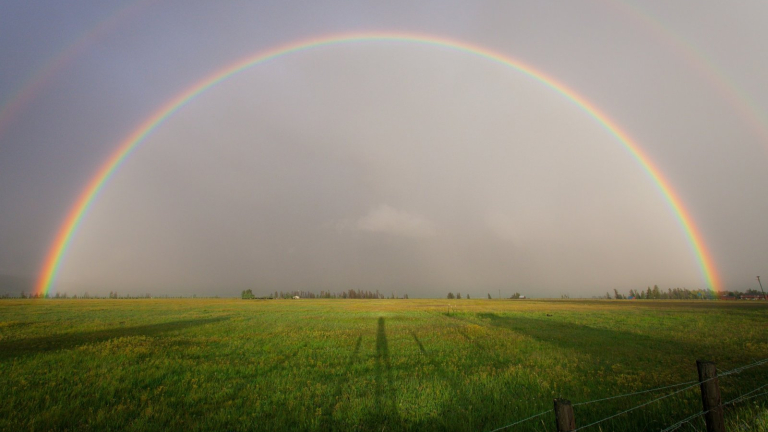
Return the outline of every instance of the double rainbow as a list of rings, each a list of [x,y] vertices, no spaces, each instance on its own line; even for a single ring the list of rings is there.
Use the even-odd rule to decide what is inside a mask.
[[[445,38],[416,34],[394,33],[355,33],[351,34],[324,36],[283,45],[253,55],[224,67],[200,81],[168,102],[153,114],[125,139],[92,178],[75,203],[61,227],[47,255],[36,286],[36,293],[44,295],[51,289],[68,246],[84,216],[98,194],[123,161],[143,142],[145,138],[168,118],[197,96],[226,79],[249,68],[283,56],[324,46],[371,42],[405,42],[450,49],[469,54],[508,66],[538,81],[566,97],[596,120],[622,143],[648,173],[670,206],[689,241],[709,290],[720,290],[720,284],[710,255],[705,246],[701,235],[687,210],[683,207],[682,202],[661,173],[633,140],[602,112],[577,93],[545,74],[517,60],[500,53],[478,46]]]

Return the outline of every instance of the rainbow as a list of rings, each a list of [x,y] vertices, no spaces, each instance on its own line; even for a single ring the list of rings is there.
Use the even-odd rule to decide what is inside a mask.
[[[612,7],[622,13],[631,17],[643,27],[647,34],[661,40],[663,46],[670,48],[678,58],[687,62],[689,66],[705,79],[716,92],[734,108],[740,117],[749,127],[755,135],[765,143],[768,143],[768,129],[766,125],[764,113],[747,93],[728,78],[725,72],[706,56],[703,52],[669,29],[658,20],[642,10],[639,6],[626,2],[603,2],[607,6]]]
[[[120,8],[94,28],[85,33],[43,66],[26,81],[17,92],[10,97],[7,102],[0,107],[0,136],[4,133],[6,129],[23,110],[36,98],[55,75],[63,70],[88,48],[97,42],[100,38],[113,31],[122,24],[146,9],[152,3],[157,0],[141,0]]]
[[[354,33],[326,36],[298,41],[263,51],[221,68],[173,98],[161,107],[128,136],[96,173],[81,193],[68,214],[47,254],[38,278],[36,293],[44,295],[50,291],[70,242],[92,203],[123,161],[163,122],[199,95],[232,76],[249,68],[284,56],[320,47],[354,43],[385,42],[404,42],[449,49],[468,54],[510,67],[536,80],[567,98],[591,116],[620,141],[651,177],[675,215],[689,241],[709,290],[720,290],[720,284],[711,256],[706,248],[701,235],[680,199],[658,169],[642,151],[638,145],[606,115],[580,95],[551,77],[509,56],[478,46],[445,38],[418,34],[394,33]]]

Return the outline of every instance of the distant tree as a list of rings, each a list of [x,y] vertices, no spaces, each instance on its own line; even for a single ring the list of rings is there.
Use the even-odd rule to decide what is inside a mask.
[[[617,299],[621,299],[624,297],[620,294],[619,294],[617,289],[614,289],[615,297],[613,298]]]
[[[659,299],[661,298],[660,291],[657,285],[654,285],[652,293],[653,298],[655,299]]]
[[[242,299],[253,299],[254,297],[254,293],[253,295],[252,289],[242,290]]]
[[[491,295],[488,293],[487,296],[488,299],[492,299]]]
[[[456,299],[461,299],[461,294],[457,292],[456,297]]]
[[[453,293],[451,292],[449,292],[447,296],[448,299],[454,299],[455,297]]]
[[[516,292],[509,298],[512,299],[519,299],[521,295],[520,293]]]
[[[611,296],[609,292],[606,292],[606,294],[605,298],[607,299],[611,299]]]
[[[470,295],[468,293],[466,296],[467,299],[470,299]]]
[[[409,299],[408,294],[405,294],[404,297],[404,299]]]

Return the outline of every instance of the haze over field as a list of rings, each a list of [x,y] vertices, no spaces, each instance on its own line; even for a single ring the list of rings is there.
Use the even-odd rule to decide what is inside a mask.
[[[694,249],[675,212],[645,168],[609,130],[575,102],[521,71],[468,52],[411,41],[357,41],[297,51],[249,68],[201,93],[163,122],[127,158],[103,188],[81,222],[62,261],[52,290],[81,293],[236,295],[250,287],[259,296],[279,290],[340,291],[355,288],[430,297],[458,291],[476,296],[517,291],[530,296],[589,296],[650,286],[700,288],[709,287]],[[344,3],[227,2],[219,5],[201,1],[47,2],[5,4],[0,22],[0,293],[30,288],[77,197],[124,140],[169,101],[222,68],[281,45],[336,34],[376,32],[418,35],[470,44],[519,61],[555,79],[593,105],[632,138],[675,191],[700,233],[724,289],[757,289],[756,275],[768,274],[768,168],[768,90],[764,84],[768,63],[764,53],[766,4],[753,2],[735,7],[719,2],[430,2]]]

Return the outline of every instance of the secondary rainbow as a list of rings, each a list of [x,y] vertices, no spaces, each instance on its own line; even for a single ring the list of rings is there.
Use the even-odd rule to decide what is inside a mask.
[[[4,133],[6,129],[23,110],[35,99],[57,74],[61,72],[89,47],[130,19],[142,12],[152,3],[157,0],[142,0],[127,5],[119,9],[92,29],[86,32],[42,67],[27,80],[16,93],[12,95],[6,103],[0,107],[0,136]]]
[[[672,50],[678,59],[683,60],[688,63],[690,67],[705,79],[717,93],[733,107],[741,118],[764,144],[768,144],[768,128],[766,124],[764,112],[752,98],[731,79],[727,75],[721,68],[699,49],[695,47],[640,7],[629,2],[613,1],[604,4],[630,17],[639,23],[647,33],[663,42],[661,45]]]
[[[712,259],[696,226],[679,198],[667,181],[635,142],[608,117],[583,97],[556,80],[530,66],[503,54],[475,45],[446,38],[418,34],[396,33],[354,33],[325,36],[298,41],[263,51],[222,68],[200,81],[165,104],[129,135],[96,173],[74,203],[49,250],[38,278],[36,292],[44,296],[51,289],[68,246],[93,201],[120,165],[144,140],[152,132],[167,119],[197,96],[224,80],[249,68],[283,56],[325,46],[356,43],[384,42],[395,43],[412,43],[449,49],[469,54],[508,66],[538,81],[566,97],[596,120],[621,142],[626,150],[638,161],[657,186],[675,215],[689,242],[709,290],[720,290],[720,284]]]

